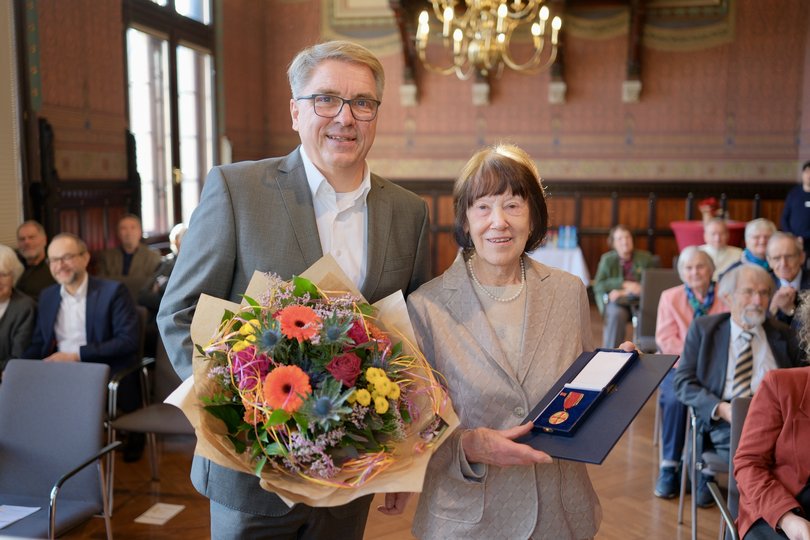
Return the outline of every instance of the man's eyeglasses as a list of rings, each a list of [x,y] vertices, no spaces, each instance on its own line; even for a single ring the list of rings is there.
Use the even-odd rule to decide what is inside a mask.
[[[75,258],[86,253],[83,251],[78,253],[72,254],[66,254],[60,257],[50,257],[45,260],[48,265],[56,265],[62,262],[69,263]]]
[[[312,94],[307,96],[303,96],[295,98],[297,100],[311,100],[313,104],[315,114],[321,117],[328,118],[333,118],[339,115],[344,105],[348,103],[353,117],[359,121],[371,121],[376,117],[381,101],[369,98],[363,98],[345,99],[338,96],[326,94]]]

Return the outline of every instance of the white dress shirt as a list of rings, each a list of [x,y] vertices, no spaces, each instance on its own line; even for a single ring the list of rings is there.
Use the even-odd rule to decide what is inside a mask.
[[[766,335],[761,325],[748,330],[752,335],[751,344],[753,359],[753,369],[751,383],[751,389],[754,394],[767,371],[778,368],[767,340]],[[732,391],[736,361],[737,356],[744,346],[744,340],[740,335],[744,330],[730,318],[730,340],[726,378],[722,399],[729,402],[733,396]]]
[[[62,285],[60,289],[61,301],[55,324],[54,332],[57,342],[57,351],[62,352],[80,354],[80,347],[87,345],[86,326],[86,304],[88,285],[88,276],[86,273],[84,279],[75,294],[71,295]]]
[[[323,253],[332,255],[346,274],[358,288],[361,288],[367,273],[368,236],[367,231],[367,196],[370,190],[370,168],[365,164],[363,180],[355,191],[338,194],[308,157],[302,145],[300,150],[312,196],[318,232]]]
[[[10,303],[10,296],[9,298],[5,300],[0,302],[0,320],[3,317]]]
[[[798,291],[801,290],[802,270],[800,269],[796,276],[793,280],[789,281],[782,278],[779,278],[780,287],[789,286]]]

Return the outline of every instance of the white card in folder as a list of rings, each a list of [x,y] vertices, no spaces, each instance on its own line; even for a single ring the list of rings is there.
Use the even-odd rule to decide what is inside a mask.
[[[614,378],[631,358],[633,353],[613,351],[598,351],[588,363],[571,382],[565,384],[566,387],[579,388],[577,389],[600,391],[604,389]]]

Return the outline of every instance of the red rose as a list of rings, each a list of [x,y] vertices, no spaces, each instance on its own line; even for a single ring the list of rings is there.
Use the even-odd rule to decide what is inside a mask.
[[[327,371],[337,380],[347,387],[353,387],[361,371],[361,359],[354,353],[348,352],[334,357],[326,366]]]
[[[362,322],[358,320],[355,320],[352,325],[347,334],[354,341],[356,345],[360,345],[369,341],[369,337],[364,326]]]

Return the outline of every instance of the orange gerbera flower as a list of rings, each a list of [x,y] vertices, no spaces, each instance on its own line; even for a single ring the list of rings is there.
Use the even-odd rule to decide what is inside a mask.
[[[310,380],[307,374],[298,366],[286,365],[274,369],[265,377],[263,392],[266,403],[274,409],[282,409],[290,413],[295,412],[302,404],[304,400],[311,392]]]
[[[320,320],[316,313],[310,308],[306,306],[293,305],[285,308],[278,313],[282,333],[289,339],[297,339],[299,343],[309,339],[316,335],[319,329]]]

